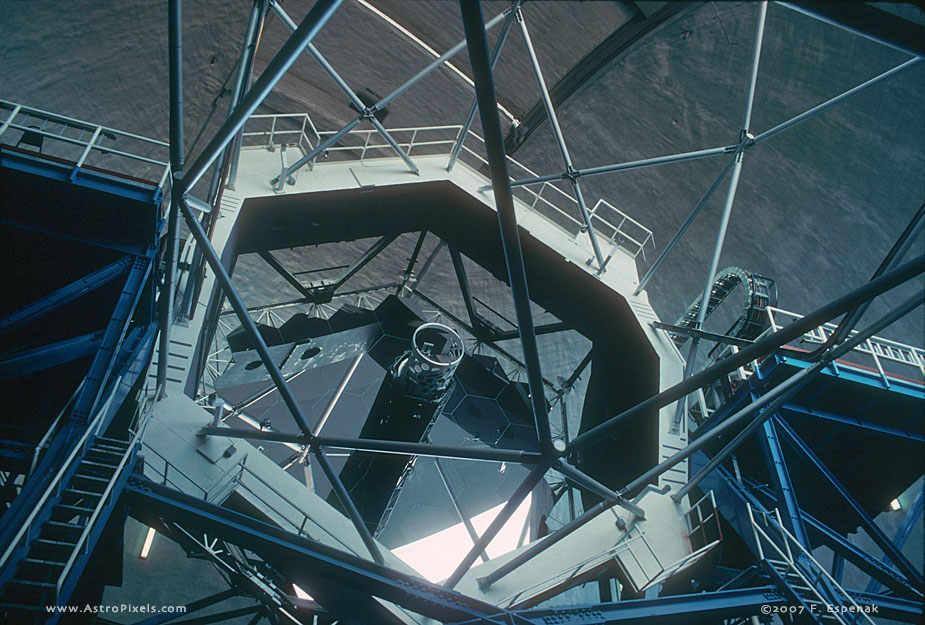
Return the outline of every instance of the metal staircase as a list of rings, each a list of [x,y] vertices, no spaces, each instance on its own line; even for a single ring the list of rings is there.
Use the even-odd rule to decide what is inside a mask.
[[[784,528],[779,512],[775,509],[773,517],[748,505],[747,509],[759,558],[766,571],[792,600],[796,622],[848,625],[868,624],[874,625],[874,622],[849,594],[793,535]]]
[[[154,404],[155,393],[145,397],[139,403],[131,426],[123,439],[98,436],[106,410],[102,408],[74,445],[54,477],[0,557],[0,622],[11,625],[55,624],[62,615],[54,606],[66,606],[82,574],[135,464],[142,436]]]
[[[111,511],[114,488],[119,482],[129,459],[134,457],[136,451],[128,441],[97,437],[89,447],[69,479],[60,481],[59,492],[45,501],[43,516],[47,518],[41,523],[37,517],[22,537],[24,557],[19,559],[12,577],[4,586],[0,599],[0,615],[5,623],[26,623],[55,622],[56,617],[49,618],[48,607],[64,604],[72,590]]]

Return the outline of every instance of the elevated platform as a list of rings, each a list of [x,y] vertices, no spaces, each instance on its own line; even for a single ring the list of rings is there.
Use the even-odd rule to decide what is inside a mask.
[[[270,145],[244,147],[234,187],[224,194],[212,241],[227,267],[233,267],[239,254],[424,230],[430,231],[502,281],[507,280],[488,179],[467,162],[460,161],[448,172],[446,153],[411,154],[420,172],[410,173],[401,158],[374,158],[347,150],[299,171],[281,193],[274,190],[271,179],[302,152],[291,145],[285,151],[271,139]],[[627,233],[628,217],[610,227],[608,261],[603,272],[592,264],[592,246],[568,214],[538,193],[515,201],[533,301],[594,342],[591,391],[594,400],[585,399],[584,430],[648,396],[679,381],[684,362],[668,334],[651,327],[657,318],[644,295],[631,294],[638,283],[636,263],[649,239],[643,234],[641,246]],[[368,556],[350,524],[302,484],[247,443],[212,437],[207,444],[195,434],[212,416],[181,393],[203,392],[198,383],[199,368],[210,349],[209,319],[215,312],[214,284],[208,271],[194,317],[175,324],[171,337],[168,398],[158,408],[146,441],[147,456],[186,493],[238,503],[285,528],[311,527],[309,532],[364,558]],[[532,591],[515,598],[506,586],[483,595],[472,571],[463,583],[482,599],[493,601],[505,597],[510,605],[530,605],[575,583],[568,571],[577,568],[585,576],[622,563],[624,577],[640,591],[672,574],[706,545],[692,545],[687,506],[672,503],[666,492],[687,482],[686,463],[659,478],[659,492],[645,491],[653,510],[638,525],[631,521],[624,532],[603,516],[596,533],[607,536],[612,549],[554,550],[555,572],[545,565],[518,572],[505,581]],[[686,431],[671,433],[672,409],[666,409],[630,424],[607,444],[585,454],[584,469],[615,489],[687,444]],[[601,204],[594,210],[600,232],[606,230],[603,214],[614,207]],[[206,375],[204,391],[210,391],[215,378]],[[164,480],[164,474],[152,469],[151,480]],[[606,460],[616,455],[625,460],[617,464]],[[269,492],[286,495],[260,495],[270,485]],[[577,532],[574,539],[580,542],[585,532]],[[182,410],[170,402],[186,402]]]

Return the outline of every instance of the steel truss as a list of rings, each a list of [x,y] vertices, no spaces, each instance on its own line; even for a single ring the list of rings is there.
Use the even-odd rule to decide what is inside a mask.
[[[479,2],[460,2],[466,40],[454,46],[377,103],[366,107],[311,42],[341,1],[319,0],[298,26],[275,1],[269,6],[294,32],[199,155],[185,169],[182,152],[182,97],[180,83],[179,0],[171,1],[171,125],[172,201],[168,224],[167,278],[162,296],[161,341],[166,345],[173,308],[171,299],[176,272],[176,249],[171,247],[182,214],[199,248],[302,433],[295,436],[207,427],[202,433],[303,444],[313,454],[338,496],[375,563],[336,552],[311,541],[143,481],[131,485],[131,496],[146,517],[161,517],[222,532],[233,544],[309,559],[320,592],[342,593],[344,584],[434,617],[466,622],[540,622],[553,612],[528,611],[509,614],[451,591],[531,489],[552,469],[605,499],[481,582],[489,585],[542,549],[547,548],[611,506],[622,505],[641,517],[645,513],[623,499],[665,471],[700,449],[724,428],[719,425],[674,456],[616,491],[597,482],[567,462],[577,453],[605,439],[625,420],[677,402],[680,416],[687,395],[817,327],[924,273],[925,255],[898,266],[899,255],[872,280],[777,332],[749,345],[735,355],[694,374],[699,335],[695,334],[683,380],[566,443],[563,449],[553,446],[541,370],[511,188],[565,179],[570,184],[588,234],[599,274],[605,265],[580,187],[580,178],[722,155],[732,157],[638,286],[640,292],[731,171],[730,179],[700,310],[704,312],[724,240],[746,151],[866,90],[920,64],[920,55],[756,136],[749,133],[767,6],[760,6],[742,127],[736,144],[581,170],[574,168],[518,2],[486,23]],[[361,114],[270,181],[279,191],[292,174],[367,120],[414,173],[418,169],[374,115],[468,46],[509,280],[511,285],[540,453],[461,449],[419,444],[332,438],[314,433],[191,206],[188,193],[229,145],[272,88],[303,51],[308,51]],[[326,458],[324,447],[462,459],[522,462],[532,467],[529,475],[441,588],[382,567],[383,558],[344,485]],[[520,29],[565,168],[563,173],[510,181],[492,71],[514,21]],[[754,614],[755,603],[781,602],[784,598],[774,589],[761,588],[583,608],[587,611],[555,611],[565,624],[599,609],[609,623],[632,619],[636,622],[674,614],[723,615]],[[796,375],[735,416],[741,422],[763,408],[769,417],[821,366],[804,376]],[[267,253],[265,257],[307,300],[319,293],[306,288]],[[503,21],[502,34],[492,54],[488,48],[485,31]],[[462,292],[468,292],[461,256],[451,250]],[[450,161],[451,168],[476,111],[473,104]],[[408,282],[425,236],[422,232],[399,290]],[[482,324],[470,297],[465,297],[474,335]],[[806,520],[794,501],[787,509],[800,523]],[[751,421],[772,431],[778,423],[756,417]],[[829,346],[822,362],[847,343]],[[895,599],[897,612],[906,609]],[[349,271],[335,289],[353,274]]]

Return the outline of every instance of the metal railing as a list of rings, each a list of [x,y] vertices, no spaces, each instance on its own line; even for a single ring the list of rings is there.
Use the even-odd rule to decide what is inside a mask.
[[[60,596],[62,586],[79,556],[86,552],[88,546],[87,542],[90,532],[94,529],[94,525],[113,492],[116,483],[127,468],[131,470],[128,462],[136,456],[143,435],[156,403],[160,392],[156,391],[149,395],[144,395],[139,402],[133,417],[134,432],[126,450],[121,458],[98,501],[68,559],[56,581],[56,598]]]
[[[884,363],[896,363],[915,368],[925,379],[925,350],[898,342],[874,336],[855,348],[854,352],[868,356],[872,358],[877,371],[884,383],[888,386],[888,374],[884,368]],[[768,307],[768,315],[771,326],[766,332],[775,332],[796,320],[801,319],[802,315],[777,308]],[[824,344],[837,328],[837,324],[826,323],[806,333],[801,337],[801,342],[815,344]],[[857,335],[857,331],[852,331],[851,336]]]
[[[747,509],[759,558],[766,561],[764,544],[768,545],[779,560],[767,560],[772,564],[777,563],[786,567],[784,574],[791,573],[797,576],[802,582],[815,601],[830,608],[830,602],[817,586],[822,580],[842,602],[841,606],[850,605],[849,611],[844,613],[836,609],[826,609],[825,614],[834,617],[841,625],[854,625],[860,616],[871,625],[876,624],[851,596],[793,535],[785,529],[781,521],[779,510],[773,510],[776,521],[774,527],[763,514],[764,530],[756,519],[752,506],[748,504]],[[855,616],[850,622],[842,618],[847,612]],[[772,533],[776,534],[777,541],[772,537]]]
[[[246,149],[258,147],[273,151],[278,146],[298,147],[304,155],[337,133],[330,131],[319,131],[308,114],[253,115],[245,126],[243,145]],[[652,231],[601,198],[590,212],[592,224],[600,238],[610,245],[604,267],[619,249],[634,258],[641,256],[645,261],[645,249],[655,246]],[[513,189],[515,196],[578,240],[586,235],[578,204],[573,196],[558,186],[563,181],[551,181],[534,186],[519,186]],[[450,155],[463,129],[462,125],[445,125],[387,129],[406,155]],[[375,129],[353,129],[342,136],[338,141],[308,163],[310,170],[319,159],[363,161],[396,156],[392,146],[382,140]],[[484,146],[483,138],[468,129],[460,154],[476,169],[489,166],[486,158],[465,143],[470,140]],[[538,177],[537,173],[511,157],[507,157],[511,179]]]
[[[711,541],[707,541],[687,555],[668,565],[663,564],[643,529],[638,524],[632,526],[627,532],[626,538],[612,547],[573,565],[567,569],[553,574],[527,587],[509,595],[499,602],[499,605],[511,606],[534,593],[545,589],[552,585],[560,585],[598,568],[605,563],[612,560],[623,570],[629,580],[633,579],[627,563],[632,561],[647,581],[637,592],[642,592],[673,576],[694,564],[720,543],[722,538],[719,519],[715,506],[714,493],[710,491],[685,513],[689,536],[704,527],[709,522],[715,522],[717,530],[717,538]],[[691,514],[704,508],[704,503],[711,512],[700,516],[696,522],[692,521]],[[647,568],[646,559],[651,564]]]
[[[92,436],[99,436],[104,417],[107,413],[121,381],[120,376],[113,385],[113,389],[107,400],[97,412],[81,437],[73,447],[46,489],[28,515],[4,552],[0,557],[0,571],[7,565],[12,554],[20,547],[31,543],[33,531],[41,531],[41,527],[35,529],[34,521],[49,500],[60,495],[64,477],[68,474],[75,461],[81,459],[88,439]]]
[[[222,496],[229,493],[225,492],[230,484],[234,483],[239,479],[246,458],[246,454],[231,470],[223,472],[224,474],[207,489],[202,486],[176,465],[172,463],[150,446],[145,445],[143,449],[145,454],[145,468],[150,469],[159,480],[162,485],[171,487],[181,492],[189,493],[189,486],[200,492],[202,500],[211,503],[221,503]],[[154,463],[150,462],[149,452],[159,459],[163,468],[159,469]],[[185,480],[186,484],[182,484],[173,476],[180,476]],[[235,470],[239,471],[237,476]]]
[[[38,149],[41,154],[65,160],[74,164],[71,175],[72,179],[76,178],[82,167],[93,167],[141,178],[160,176],[155,186],[162,187],[169,177],[168,143],[134,134],[64,116],[0,99],[0,136],[5,144],[18,146],[23,145]],[[126,160],[117,165],[102,156],[112,156]],[[117,149],[111,145],[118,139],[129,145]]]

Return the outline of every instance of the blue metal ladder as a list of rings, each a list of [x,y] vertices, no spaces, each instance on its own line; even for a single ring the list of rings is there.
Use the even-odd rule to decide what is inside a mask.
[[[15,572],[0,594],[0,621],[11,624],[55,623],[60,617],[60,613],[49,613],[49,607],[65,605],[112,510],[130,469],[131,459],[137,452],[137,444],[132,449],[127,441],[98,437],[90,444],[75,470],[56,496],[47,501],[42,515],[35,520],[38,531],[27,537],[27,545],[19,551],[24,554],[15,565]],[[121,463],[128,453],[130,459]],[[106,491],[115,480],[113,487]]]

